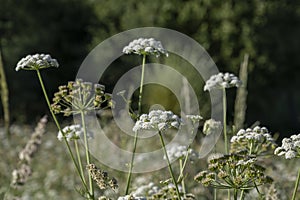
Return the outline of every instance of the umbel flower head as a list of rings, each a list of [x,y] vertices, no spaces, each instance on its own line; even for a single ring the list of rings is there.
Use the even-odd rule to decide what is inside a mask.
[[[62,131],[59,131],[57,137],[59,141],[63,141],[64,136],[65,137],[67,141],[80,139],[80,136],[83,135],[83,129],[80,125],[76,124],[78,125],[73,125],[67,126],[62,129]]]
[[[248,128],[245,130],[243,129],[239,130],[237,134],[231,138],[231,151],[233,152],[237,152],[246,151],[248,155],[249,154],[258,155],[263,153],[273,148],[275,148],[276,144],[275,141],[269,132],[267,128],[263,127],[256,126],[254,129]]]
[[[205,85],[204,87],[204,91],[210,91],[214,89],[221,89],[225,88],[238,87],[241,85],[241,81],[233,74],[229,73],[224,73],[220,72],[220,73],[213,75],[207,80]]]
[[[220,189],[250,189],[267,183],[271,183],[272,179],[264,174],[265,168],[255,163],[256,159],[241,155],[233,154],[228,155],[218,156],[209,160],[208,170],[202,171],[193,178],[198,182],[205,186],[211,186]]]
[[[162,54],[168,56],[167,50],[162,46],[161,42],[156,40],[153,38],[138,38],[140,39],[136,39],[131,42],[126,46],[123,49],[123,53],[128,54],[135,53],[133,54],[144,55],[154,55],[157,57],[159,57],[161,53]]]
[[[284,138],[282,141],[282,146],[276,148],[274,152],[274,154],[280,156],[284,156],[286,160],[287,159],[300,158],[300,134],[296,135],[289,136],[291,137],[289,138]]]
[[[174,112],[168,111],[157,110],[153,110],[148,114],[142,114],[137,121],[134,126],[133,129],[134,132],[141,130],[146,130],[165,131],[172,127],[177,129],[180,127],[181,121],[181,119],[176,115],[172,113]]]
[[[111,106],[111,96],[104,92],[105,88],[103,85],[97,84],[93,84],[89,82],[85,82],[81,79],[76,79],[76,82],[71,81],[66,85],[59,86],[59,91],[54,94],[53,102],[51,107],[55,114],[62,113],[66,116],[73,114],[77,114],[82,112],[87,113],[87,112],[102,108],[105,103],[107,103],[107,106]]]
[[[18,71],[22,69],[25,70],[37,70],[45,68],[54,67],[56,67],[56,69],[59,65],[56,59],[54,59],[48,54],[36,54],[34,55],[28,55],[20,60],[17,64],[15,70]]]
[[[181,145],[174,143],[171,147],[167,149],[167,153],[170,160],[183,159],[188,155],[190,160],[193,161],[193,159],[197,158],[198,156],[196,152],[192,149],[187,147],[188,146],[182,145]],[[165,155],[164,158],[165,159],[166,159]]]

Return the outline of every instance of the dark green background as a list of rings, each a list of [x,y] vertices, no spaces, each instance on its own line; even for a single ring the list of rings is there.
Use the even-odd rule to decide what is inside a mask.
[[[41,52],[49,53],[58,60],[62,67],[42,72],[50,95],[56,90],[57,86],[74,78],[81,63],[90,50],[103,40],[119,32],[138,27],[151,26],[170,28],[183,33],[193,38],[203,46],[214,60],[221,71],[229,71],[237,74],[240,63],[245,53],[249,53],[250,58],[248,92],[249,90],[246,124],[250,125],[257,120],[274,132],[278,131],[284,134],[298,133],[300,129],[300,83],[299,79],[300,71],[300,5],[296,1],[270,0],[234,1],[212,0],[137,1],[131,0],[126,1],[112,0],[21,0],[0,0],[0,42],[10,93],[10,106],[12,113],[12,121],[23,122],[29,122],[47,111],[47,107],[42,98],[42,94],[36,75],[30,72],[15,72],[14,68],[19,59],[26,55]],[[113,68],[107,84],[108,89],[112,89],[112,84],[122,72],[121,65],[128,66],[121,58],[117,63],[120,67]],[[230,91],[229,96],[229,118],[232,119],[234,92]]]

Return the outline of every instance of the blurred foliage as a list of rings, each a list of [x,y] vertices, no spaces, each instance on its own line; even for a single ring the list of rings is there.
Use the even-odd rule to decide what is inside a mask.
[[[300,7],[299,2],[285,0],[273,1],[269,0],[235,1],[208,0],[140,1],[130,0],[126,1],[110,0],[55,0],[51,1],[41,0],[34,1],[30,0],[20,1],[0,0],[0,46],[3,52],[3,59],[8,78],[14,120],[28,120],[32,117],[44,111],[46,107],[43,101],[40,101],[41,91],[38,86],[35,75],[29,72],[14,73],[14,66],[21,57],[31,53],[40,52],[46,52],[57,58],[62,67],[57,70],[50,70],[43,74],[49,88],[49,93],[55,91],[58,85],[74,78],[78,67],[90,50],[100,42],[113,35],[129,29],[148,26],[163,27],[173,29],[183,33],[195,39],[206,49],[221,71],[229,71],[237,74],[245,53],[249,54],[248,104],[247,109],[246,122],[249,126],[257,120],[273,129],[272,131],[293,132],[300,129],[300,92],[297,87],[300,83],[297,77],[300,73],[300,57],[297,55],[300,49]],[[134,63],[121,58],[115,65],[126,65],[123,72],[120,67],[110,70],[110,76],[106,79],[109,89],[113,88],[112,84]],[[201,84],[193,85],[199,94],[199,101],[203,103],[202,96],[207,99],[209,94],[203,94]],[[234,91],[229,91],[229,113],[233,112]],[[193,71],[182,70],[193,80]],[[205,113],[209,113],[209,109],[202,108]],[[164,91],[166,96],[170,95],[170,91]],[[179,67],[178,61],[174,60],[169,63],[176,63]],[[175,65],[175,69],[181,69]]]

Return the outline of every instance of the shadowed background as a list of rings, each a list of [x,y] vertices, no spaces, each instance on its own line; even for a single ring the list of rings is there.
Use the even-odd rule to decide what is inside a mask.
[[[256,121],[260,121],[262,125],[269,127],[272,132],[279,132],[283,134],[297,133],[300,129],[300,92],[299,88],[300,62],[300,39],[300,5],[291,1],[250,1],[192,0],[188,1],[178,0],[170,2],[166,1],[138,1],[130,0],[126,1],[82,0],[54,0],[20,1],[0,0],[0,46],[10,94],[9,98],[12,122],[27,123],[48,112],[35,73],[22,71],[17,73],[14,69],[19,59],[29,54],[44,52],[50,54],[59,61],[60,65],[59,69],[52,69],[42,72],[50,95],[57,90],[57,86],[75,78],[79,66],[89,51],[102,41],[115,34],[129,29],[147,26],[155,26],[173,29],[183,33],[195,39],[205,48],[216,63],[220,71],[229,71],[237,74],[245,53],[249,54],[249,70],[246,124],[251,125]],[[141,63],[137,56],[130,58],[121,58],[114,62],[102,82],[110,92],[118,78],[132,67]],[[156,89],[149,87],[146,91],[144,104],[150,104],[157,101],[158,95],[167,97],[173,95],[162,88]],[[235,93],[232,89],[229,93],[229,118],[232,122],[234,97]],[[202,107],[209,106],[209,102],[201,101],[201,97],[207,95],[202,92],[202,85],[195,85]],[[173,101],[163,102],[167,107],[172,108]],[[186,76],[192,79],[193,71],[186,72]],[[209,108],[203,114],[209,117]],[[177,62],[170,59],[170,66]],[[153,92],[159,90],[160,94]]]

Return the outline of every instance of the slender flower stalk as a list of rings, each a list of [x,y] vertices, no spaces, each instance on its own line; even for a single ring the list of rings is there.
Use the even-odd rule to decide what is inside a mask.
[[[142,71],[141,76],[140,87],[139,94],[138,109],[138,116],[142,115],[141,114],[142,108],[142,99],[144,79],[145,67],[146,54],[143,55],[142,64]]]
[[[135,131],[134,139],[134,143],[133,148],[131,160],[129,166],[129,170],[128,174],[126,187],[125,194],[126,195],[130,194],[129,193],[129,189],[131,180],[133,165],[136,149],[138,138],[138,131]],[[137,116],[139,116],[141,115],[142,107],[142,100],[144,77],[145,66],[146,54],[143,54],[142,65],[142,69],[140,85],[139,95],[138,106],[138,112]]]
[[[168,155],[165,145],[165,144],[161,131],[159,131],[159,135],[162,147],[167,161],[169,172],[171,176],[173,183],[175,186],[176,191],[177,195],[177,197],[179,200],[181,199],[181,195],[180,194],[177,182],[175,178],[174,173],[172,169],[172,168]]]
[[[64,134],[64,133],[61,128],[55,115],[51,107],[51,105],[45,88],[42,77],[40,73],[39,69],[36,69],[36,70],[40,84],[42,88],[43,93],[48,106],[49,110],[56,125],[59,131]],[[63,137],[68,150],[70,156],[75,166],[77,172],[85,189],[87,189],[87,187],[85,183],[84,177],[82,175],[80,171],[80,168],[77,162],[76,161],[70,146],[68,142],[66,137]],[[90,194],[89,195],[90,197]]]
[[[85,120],[85,116],[83,110],[81,113],[82,128],[83,127],[84,138],[85,152],[87,165],[90,165],[91,164],[90,159],[89,145],[88,144],[87,133]],[[94,189],[93,184],[92,177],[90,173],[90,170],[89,173],[89,177],[88,175],[89,183],[89,192],[91,196],[92,199],[94,199]]]
[[[225,148],[225,152],[227,155],[229,151],[228,146],[227,131],[227,106],[226,91],[224,87],[223,89],[223,128],[224,138]]]
[[[181,184],[183,195],[184,199],[186,197],[186,193],[185,184],[184,178],[182,175]],[[179,159],[180,172],[183,172],[184,168],[183,159]]]
[[[130,185],[132,174],[133,165],[136,149],[137,145],[137,141],[138,137],[137,138],[138,132],[139,131],[136,131],[134,136],[134,140],[133,151],[129,167],[128,177],[127,178],[127,182],[126,186],[125,195],[128,195],[129,193]]]
[[[143,88],[144,80],[145,66],[146,56],[149,55],[154,55],[158,57],[162,54],[168,56],[167,52],[163,47],[160,41],[157,41],[153,38],[140,38],[134,40],[124,47],[123,52],[123,53],[128,54],[136,54],[141,55],[143,56],[142,61],[142,68],[140,86],[139,94],[138,107],[138,111],[137,116],[139,117],[142,113],[142,106]],[[134,139],[134,143],[132,155],[131,160],[129,165],[129,169],[126,187],[125,195],[129,194],[130,183],[131,179],[134,160],[135,153],[138,139],[138,135],[136,130],[135,132]]]
[[[293,193],[292,200],[296,200],[296,196],[299,184],[300,178],[300,169],[299,167],[297,178],[295,184]]]
[[[74,140],[74,144],[76,152],[77,158],[77,160],[79,164],[81,175],[83,177],[84,177],[84,173],[83,169],[82,165],[83,166],[81,159],[80,153],[77,140]],[[86,183],[85,179],[83,179],[85,184],[86,184]]]

